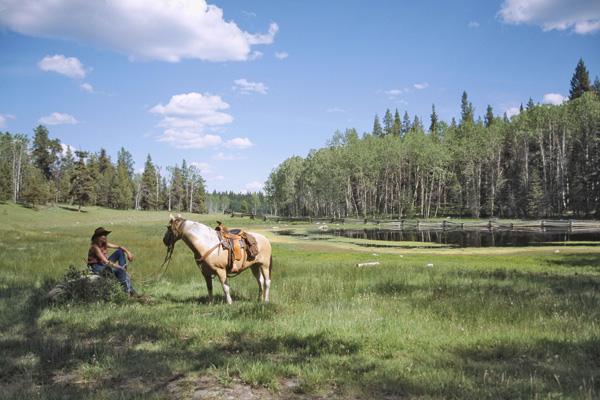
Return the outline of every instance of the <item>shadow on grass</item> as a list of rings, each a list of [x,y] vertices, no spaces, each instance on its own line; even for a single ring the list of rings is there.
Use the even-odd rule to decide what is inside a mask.
[[[487,397],[494,398],[538,397],[540,393],[549,393],[560,394],[566,397],[577,396],[584,398],[594,398],[600,391],[600,346],[598,341],[593,339],[577,341],[566,340],[561,341],[542,339],[537,340],[527,339],[506,339],[501,341],[496,339],[488,341],[482,341],[453,349],[452,353],[457,357],[466,377],[474,382],[480,381],[484,386]],[[450,387],[449,394],[454,390]]]
[[[64,206],[60,205],[59,208],[68,211],[84,213],[88,213],[89,212],[83,209],[80,212],[79,209],[76,207],[72,207]]]

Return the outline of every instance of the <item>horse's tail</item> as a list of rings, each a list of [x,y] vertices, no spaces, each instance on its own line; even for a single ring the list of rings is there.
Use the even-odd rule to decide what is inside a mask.
[[[270,257],[269,272],[269,278],[272,279],[272,274],[273,260],[273,256],[271,253]]]

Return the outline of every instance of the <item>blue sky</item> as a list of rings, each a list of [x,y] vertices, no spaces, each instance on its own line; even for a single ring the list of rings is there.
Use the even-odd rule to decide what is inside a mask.
[[[466,91],[477,116],[484,115],[489,104],[496,115],[513,114],[531,98],[537,103],[559,103],[568,97],[570,79],[580,58],[584,60],[592,81],[600,72],[600,4],[597,0],[415,1],[402,0],[342,1],[282,0],[278,1],[124,0],[0,0],[0,130],[31,136],[38,124],[45,124],[52,137],[77,150],[96,152],[105,147],[114,163],[122,146],[133,155],[136,170],[142,170],[148,154],[159,167],[181,165],[183,159],[199,168],[209,191],[259,191],[274,167],[293,155],[305,157],[311,149],[323,147],[336,131],[355,127],[360,133],[372,131],[375,113],[382,119],[387,109],[419,117],[428,127],[432,104],[443,121],[459,120],[461,96]]]

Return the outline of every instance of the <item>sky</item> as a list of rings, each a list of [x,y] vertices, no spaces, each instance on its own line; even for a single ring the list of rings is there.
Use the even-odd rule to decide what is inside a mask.
[[[372,131],[375,114],[382,120],[387,109],[418,118],[428,127],[433,104],[441,121],[460,120],[461,95],[466,92],[477,116],[484,116],[489,104],[496,116],[513,115],[531,99],[536,103],[559,104],[568,97],[572,77],[579,59],[583,59],[593,81],[600,73],[600,2],[596,0],[420,0],[319,0],[207,0],[0,0],[0,131],[32,137],[35,127],[45,124],[50,137],[73,149],[97,153],[104,148],[114,164],[122,147],[133,156],[136,171],[142,172],[148,155],[166,177],[168,166],[181,166],[183,161],[200,169],[208,191],[258,192],[279,163],[293,156],[306,157],[311,149],[323,148],[336,132],[354,128],[361,134]]]

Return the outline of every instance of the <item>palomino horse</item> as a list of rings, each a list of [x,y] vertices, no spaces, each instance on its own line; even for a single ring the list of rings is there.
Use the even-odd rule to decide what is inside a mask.
[[[222,249],[219,236],[216,230],[200,223],[183,219],[180,215],[176,218],[170,213],[170,221],[167,227],[167,231],[163,239],[164,244],[168,247],[173,246],[177,240],[182,239],[193,252],[196,261],[206,281],[210,303],[213,301],[212,275],[218,276],[229,305],[233,304],[227,279],[228,250]],[[267,238],[260,234],[247,232],[255,238],[258,246],[258,253],[255,258],[248,255],[246,263],[240,271],[250,268],[259,285],[259,300],[269,301],[269,294],[271,281],[272,259],[271,245]]]

